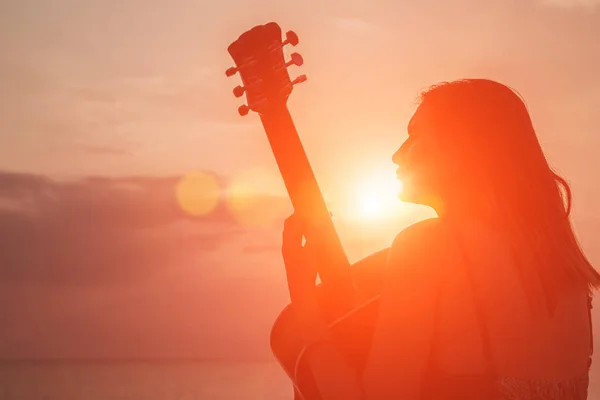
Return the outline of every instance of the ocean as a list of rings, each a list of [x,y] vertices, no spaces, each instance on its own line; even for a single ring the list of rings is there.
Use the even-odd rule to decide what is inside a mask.
[[[32,361],[22,362],[0,362],[0,400],[292,400],[293,396],[290,383],[279,366],[274,362],[235,363],[229,362],[60,362],[50,361],[36,362]]]
[[[67,362],[42,361],[12,362],[0,361],[0,400],[292,400],[293,396],[290,383],[277,363],[271,362],[236,363],[228,362]],[[589,400],[596,400],[600,391],[599,383],[592,367]]]

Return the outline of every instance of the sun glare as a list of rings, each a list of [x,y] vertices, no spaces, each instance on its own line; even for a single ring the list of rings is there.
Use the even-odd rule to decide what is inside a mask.
[[[352,194],[353,204],[350,211],[354,218],[365,220],[374,220],[389,217],[396,211],[400,204],[398,195],[402,189],[402,183],[397,180],[393,172],[385,171],[374,171],[373,173],[356,182],[354,185]]]
[[[273,171],[262,168],[251,168],[236,175],[229,183],[225,195],[226,204],[232,216],[244,226],[266,226],[283,217],[289,211],[289,203],[286,199],[284,186],[279,176]],[[362,176],[353,180],[341,204],[346,219],[358,221],[378,221],[395,217],[400,209],[401,203],[397,196],[402,189],[402,183],[396,179],[394,171],[387,168],[376,168],[369,170],[363,170]],[[190,215],[201,216],[211,213],[218,205],[221,195],[219,186],[214,176],[200,171],[184,175],[176,185],[176,197],[181,208]]]
[[[376,195],[372,194],[368,194],[363,197],[360,201],[360,210],[363,215],[369,217],[373,217],[382,212],[382,201]]]

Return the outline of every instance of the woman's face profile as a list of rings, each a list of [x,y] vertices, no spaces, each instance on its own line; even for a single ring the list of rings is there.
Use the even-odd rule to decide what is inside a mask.
[[[397,177],[402,183],[403,188],[399,195],[401,201],[432,206],[432,199],[439,197],[439,182],[443,177],[444,167],[443,156],[435,133],[429,121],[424,119],[418,109],[408,125],[408,138],[393,155],[392,160],[397,166]]]

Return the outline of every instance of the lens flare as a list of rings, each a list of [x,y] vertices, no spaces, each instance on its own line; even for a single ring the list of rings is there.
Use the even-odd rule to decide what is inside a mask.
[[[196,216],[200,216],[208,214],[214,210],[218,204],[220,195],[220,191],[219,186],[215,178],[210,174],[202,172],[194,172],[185,175],[179,180],[175,188],[177,201],[182,209],[189,214]]]
[[[267,226],[282,218],[289,209],[289,204],[281,178],[274,172],[264,168],[252,168],[234,177],[229,185],[227,195],[227,204],[231,213],[238,222],[247,227],[262,227]]]

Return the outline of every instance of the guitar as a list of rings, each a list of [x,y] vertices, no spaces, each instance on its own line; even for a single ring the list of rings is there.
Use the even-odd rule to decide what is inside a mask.
[[[292,65],[301,66],[304,59],[297,53],[293,53],[289,62],[284,60],[283,45],[297,46],[299,37],[292,31],[288,31],[283,41],[281,28],[275,23],[271,22],[264,25],[258,25],[243,34],[227,48],[236,66],[227,69],[226,76],[240,75],[243,85],[233,88],[234,97],[245,96],[248,104],[238,107],[239,114],[245,117],[251,110],[259,115],[295,212],[304,218],[320,226],[325,241],[318,271],[321,282],[316,289],[319,303],[329,323],[329,329],[337,344],[359,373],[363,369],[370,346],[376,316],[382,276],[389,249],[384,249],[354,264],[350,265],[287,107],[287,101],[295,85],[306,81],[306,76],[302,75],[291,81],[287,68]],[[297,331],[293,305],[288,305],[277,318],[271,331],[270,342],[273,353],[294,385],[295,400],[317,400],[321,398],[309,370],[300,361],[305,345]]]

